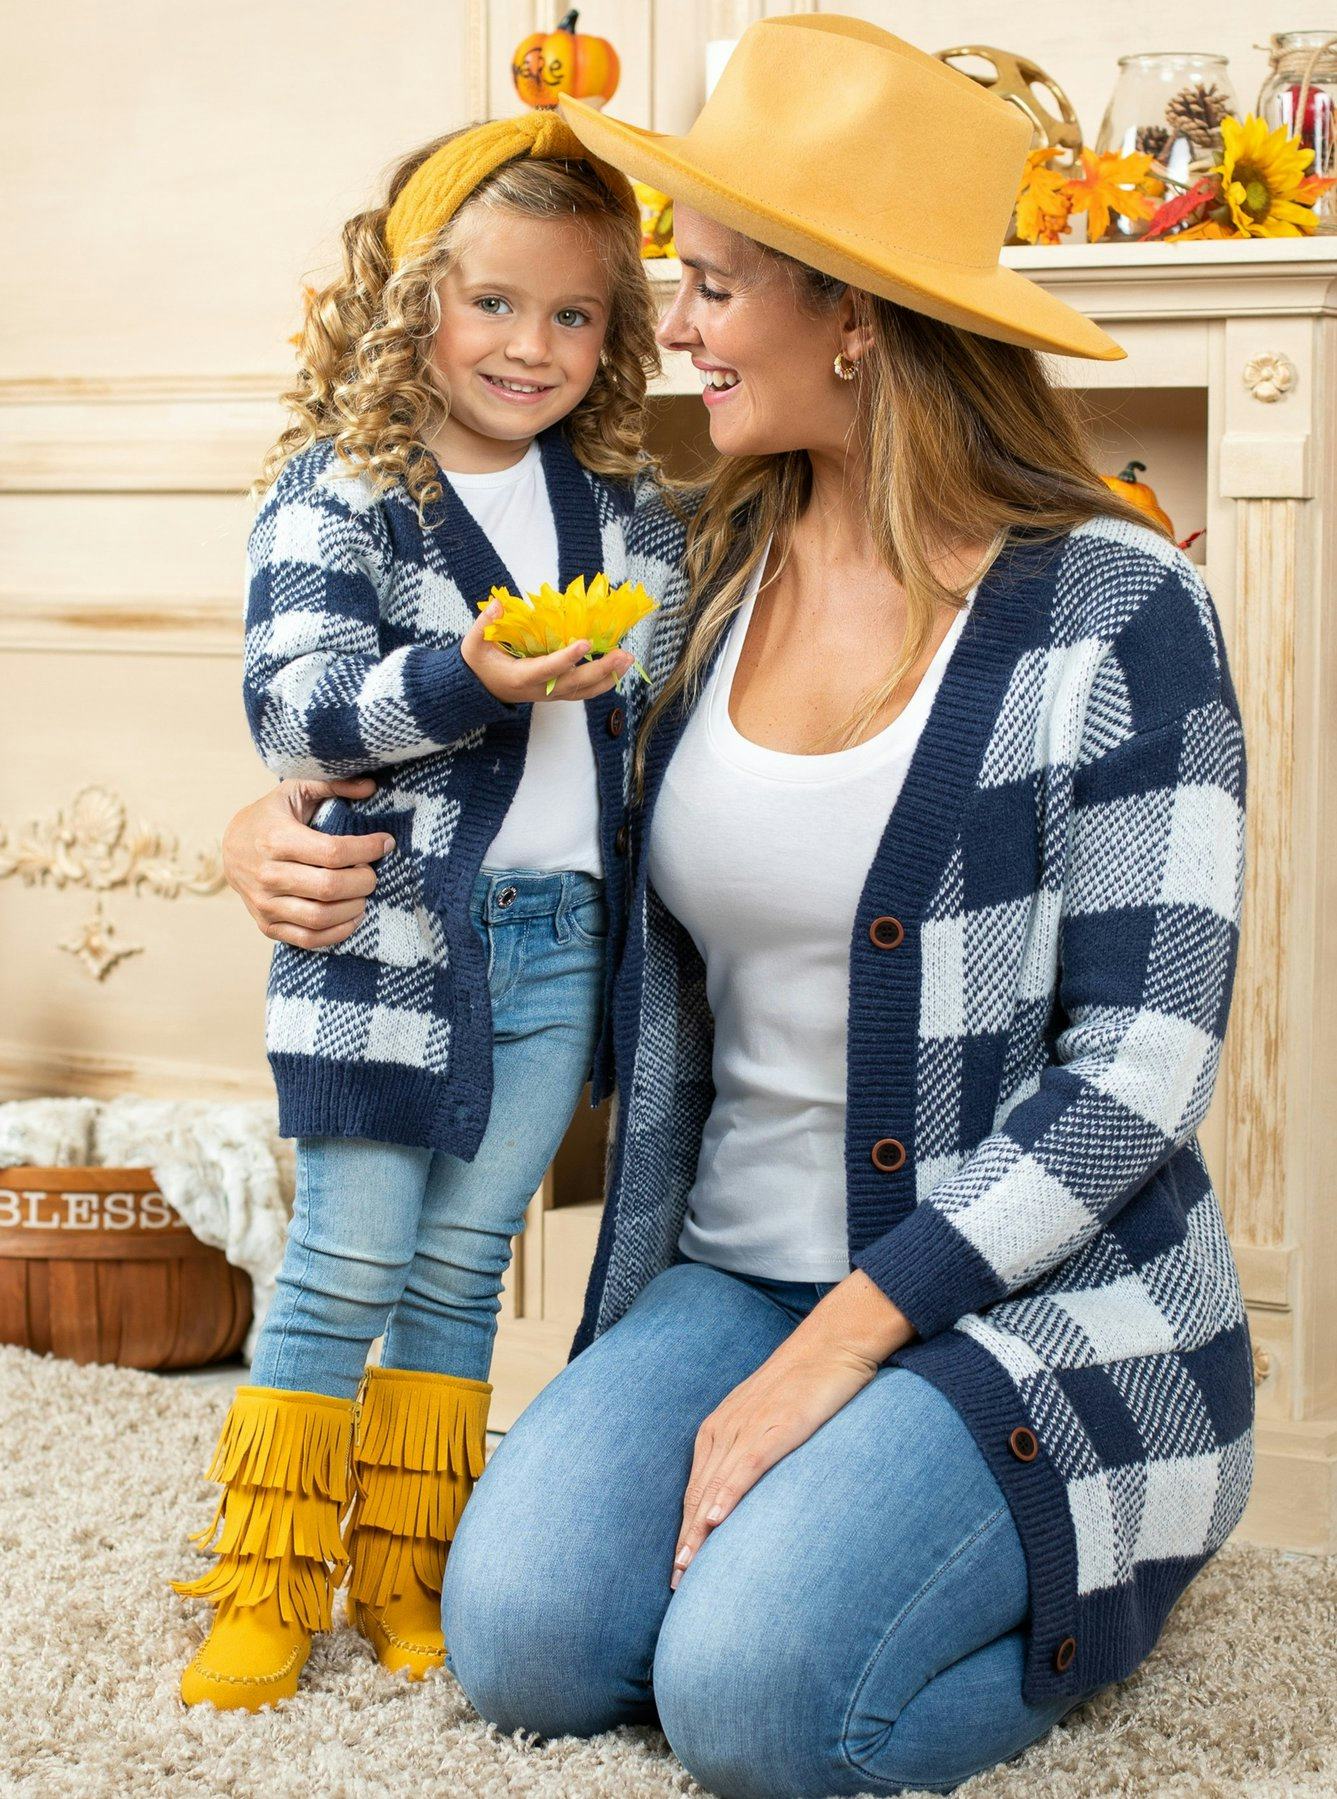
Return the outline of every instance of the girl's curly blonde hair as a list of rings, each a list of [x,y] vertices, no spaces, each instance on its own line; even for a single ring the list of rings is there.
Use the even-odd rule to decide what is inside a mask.
[[[441,497],[441,482],[427,442],[449,414],[449,397],[436,382],[428,359],[441,316],[436,286],[457,259],[461,221],[483,208],[546,218],[577,217],[587,221],[609,278],[610,310],[603,352],[590,390],[565,421],[572,449],[583,466],[600,475],[626,479],[655,464],[641,448],[648,383],[660,371],[654,303],[641,261],[639,230],[588,162],[521,157],[504,164],[483,180],[423,252],[394,270],[384,236],[385,220],[399,193],[420,165],[444,144],[475,127],[434,139],[402,160],[392,175],[383,203],[348,220],[342,231],[342,270],[328,285],[309,291],[304,325],[299,335],[297,383],[281,397],[292,418],[266,456],[251,493],[257,498],[272,485],[287,460],[319,440],[329,439],[346,465],[368,474],[378,492],[401,481],[420,509]]]

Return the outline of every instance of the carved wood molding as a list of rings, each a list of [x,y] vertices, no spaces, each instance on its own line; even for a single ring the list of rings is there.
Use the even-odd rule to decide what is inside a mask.
[[[1242,372],[1243,381],[1255,400],[1265,403],[1275,403],[1294,387],[1298,378],[1295,366],[1283,353],[1262,353],[1249,359]]]
[[[76,938],[58,944],[97,982],[127,959],[143,953],[143,945],[121,943],[114,923],[105,916],[102,895],[119,888],[173,900],[185,894],[209,896],[225,887],[219,851],[197,852],[189,862],[181,859],[176,836],[165,829],[130,820],[123,799],[108,788],[92,784],[78,792],[67,808],[31,822],[15,839],[0,825],[0,879],[15,877],[28,886],[83,887],[98,895],[95,906]]]

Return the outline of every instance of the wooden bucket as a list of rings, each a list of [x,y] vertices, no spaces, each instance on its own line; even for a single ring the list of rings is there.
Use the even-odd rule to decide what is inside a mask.
[[[144,1168],[14,1166],[0,1169],[0,1341],[84,1363],[109,1363],[149,1370],[196,1367],[237,1355],[251,1319],[251,1285],[248,1275],[229,1264],[222,1252],[201,1242],[158,1190],[151,1172]]]

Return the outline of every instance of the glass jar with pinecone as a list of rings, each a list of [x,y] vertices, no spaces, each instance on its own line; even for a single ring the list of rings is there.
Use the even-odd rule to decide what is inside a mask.
[[[1188,186],[1221,158],[1221,119],[1240,114],[1225,57],[1207,53],[1140,53],[1119,58],[1119,72],[1095,145],[1097,152],[1145,153],[1155,157],[1155,171],[1173,183]],[[1116,215],[1110,229],[1119,236],[1134,239],[1143,233],[1145,223]]]

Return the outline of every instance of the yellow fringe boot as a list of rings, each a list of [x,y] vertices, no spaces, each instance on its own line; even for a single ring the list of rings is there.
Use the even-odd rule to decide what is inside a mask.
[[[347,1562],[339,1521],[348,1499],[354,1403],[317,1394],[246,1386],[237,1389],[207,1475],[225,1488],[211,1525],[192,1540],[208,1545],[221,1521],[214,1567],[194,1581],[172,1583],[178,1594],[210,1600],[217,1608],[210,1634],[181,1677],[181,1697],[187,1705],[209,1702],[221,1709],[256,1709],[294,1695],[314,1631],[331,1627],[332,1591]]]
[[[440,1600],[447,1551],[464,1505],[484,1465],[486,1423],[492,1388],[487,1382],[439,1374],[375,1367],[368,1369],[360,1396],[354,1443],[354,1498],[346,1529],[350,1559],[348,1611],[350,1622],[373,1646],[381,1665],[417,1680],[444,1661]]]

